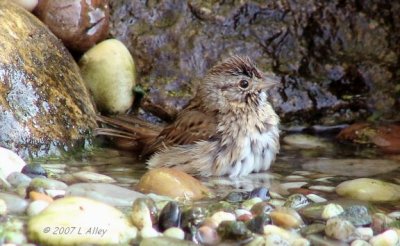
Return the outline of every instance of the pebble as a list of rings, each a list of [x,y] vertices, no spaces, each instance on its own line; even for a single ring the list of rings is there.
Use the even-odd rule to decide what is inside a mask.
[[[292,208],[296,210],[306,206],[310,204],[310,202],[308,198],[305,195],[301,194],[291,194],[287,199],[284,204],[284,207]]]
[[[22,169],[26,164],[17,154],[12,151],[2,147],[0,147],[0,182],[1,184],[1,180],[6,180],[6,179],[11,173],[16,172],[20,172]]]
[[[162,234],[157,231],[157,230],[152,227],[147,226],[147,227],[142,228],[140,231],[140,236],[143,238],[149,238],[158,237],[162,235]]]
[[[17,186],[24,187],[28,187],[30,183],[32,180],[33,179],[24,174],[20,172],[13,172],[8,175],[7,180],[13,187],[19,187]]]
[[[30,178],[41,177],[47,177],[47,173],[45,169],[39,164],[30,164],[26,165],[22,168],[21,173],[22,173],[30,177]]]
[[[255,233],[262,234],[264,229],[263,229],[265,225],[269,224],[271,220],[268,215],[262,214],[264,215],[259,215],[247,221],[246,224],[247,228],[251,231]]]
[[[234,191],[232,192],[230,192],[224,199],[225,201],[233,203],[240,202],[242,202],[244,198],[243,193]]]
[[[326,225],[325,230],[326,235],[332,238],[345,242],[350,242],[356,239],[358,239],[358,235],[356,233],[356,229],[350,221],[344,220],[340,218],[332,218],[327,221]]]
[[[353,225],[358,226],[363,226],[368,225],[372,222],[372,218],[369,214],[368,209],[366,206],[358,205],[352,205],[350,206],[345,208],[345,209],[344,213],[339,216],[343,218],[344,219],[350,221]]]
[[[10,214],[23,214],[25,211],[28,205],[28,202],[24,199],[12,194],[4,193],[0,192],[0,199],[4,201],[6,203],[7,209],[7,213]]]
[[[356,233],[359,237],[361,239],[366,241],[370,240],[373,236],[373,232],[372,228],[368,227],[357,227],[356,229]]]
[[[234,221],[236,220],[236,216],[234,214],[225,212],[224,211],[220,211],[215,213],[211,216],[211,218],[212,222],[216,224],[217,226],[223,221]]]
[[[49,189],[66,190],[68,187],[68,185],[63,182],[53,179],[42,177],[35,177],[37,178],[33,178],[29,186],[30,187],[34,189]]]
[[[108,176],[101,174],[93,172],[85,171],[81,171],[79,172],[73,173],[72,176],[76,179],[81,182],[92,183],[115,183],[116,181],[112,178]]]
[[[323,203],[327,201],[328,200],[324,198],[315,194],[309,194],[305,196],[310,200],[315,203]]]
[[[6,215],[7,211],[7,206],[6,202],[2,199],[0,199],[0,216],[2,216]]]
[[[353,240],[355,241],[351,242],[350,246],[368,246],[372,245],[370,244],[366,241],[360,239],[356,239],[358,240]]]
[[[38,3],[38,0],[14,0],[15,3],[21,6],[25,9],[30,12],[34,10]]]
[[[152,227],[153,223],[152,222],[151,213],[149,208],[144,198],[139,198],[134,201],[132,208],[131,217],[131,218],[133,225],[137,227],[140,231],[143,228],[148,227]]]
[[[35,216],[29,218],[27,231],[29,239],[34,242],[45,245],[71,245],[94,244],[126,244],[136,237],[137,228],[133,227],[125,215],[120,211],[115,208],[103,203],[93,200],[81,197],[66,197],[57,200],[52,203],[44,210]],[[53,233],[56,227],[65,230],[73,230],[68,228],[79,228],[82,234],[76,233],[68,233],[60,231]],[[51,228],[49,231],[44,228]]]
[[[115,206],[119,206],[124,207],[122,206],[130,207],[137,198],[142,198],[146,196],[141,193],[134,191],[115,185],[111,184],[95,183],[78,183],[70,186],[66,191],[66,196],[81,196],[97,200]]]
[[[310,190],[314,190],[328,192],[334,192],[336,188],[337,187],[331,186],[315,185],[309,187]]]
[[[399,236],[396,232],[395,230],[388,230],[371,238],[369,242],[372,246],[392,246],[397,245],[400,243],[399,240]]]
[[[276,235],[280,237],[289,243],[300,237],[297,233],[286,230],[275,225],[265,225],[263,229],[264,229],[263,235],[267,236],[272,235]]]
[[[331,218],[335,217],[343,213],[344,211],[343,207],[340,205],[331,203],[326,205],[325,205],[321,215],[322,219],[327,220]]]
[[[289,135],[288,135],[283,138],[283,142],[294,147],[302,149],[310,149],[329,148],[330,144],[320,138],[316,136],[304,134],[291,134]]]
[[[198,200],[207,197],[211,192],[208,188],[203,185],[200,181],[189,175],[179,170],[171,168],[154,168],[149,171],[142,176],[138,183],[136,187],[137,190],[144,193],[155,193],[159,195],[163,195],[168,196],[175,199],[179,199]]]
[[[249,194],[248,200],[249,199],[257,197],[264,201],[270,200],[271,198],[271,196],[268,188],[264,187],[260,187],[252,190]]]
[[[161,211],[159,217],[159,228],[162,232],[163,231],[171,227],[178,227],[180,226],[181,218],[181,210],[177,202],[173,201],[167,203]]]
[[[139,246],[198,246],[198,245],[190,241],[185,240],[181,240],[173,238],[167,237],[151,237],[149,238],[145,238],[140,242]]]
[[[242,208],[249,210],[256,204],[262,202],[262,199],[258,197],[255,197],[244,201],[241,205]]]
[[[288,229],[294,228],[298,228],[304,224],[304,223],[301,217],[294,209],[283,207],[279,207],[270,213],[270,216],[273,224]]]
[[[42,200],[38,200],[31,202],[28,206],[27,211],[26,211],[29,216],[33,216],[38,214],[43,211],[43,210],[49,206],[49,202]]]
[[[274,206],[273,206],[267,202],[260,202],[256,204],[250,209],[251,214],[255,216],[260,215],[269,215],[274,208]]]
[[[45,195],[45,194],[34,191],[30,191],[29,194],[29,198],[34,201],[40,200],[45,201],[49,203],[53,202],[53,199],[49,196]]]
[[[287,182],[289,183],[284,183],[280,184],[281,188],[285,190],[287,190],[295,188],[299,188],[306,185],[308,183],[306,182]]]
[[[65,190],[59,190],[51,189],[47,189],[46,188],[45,193],[54,199],[56,197],[65,196],[66,192]]]
[[[197,239],[199,243],[206,245],[215,245],[219,243],[221,239],[220,238],[217,232],[214,228],[207,226],[202,225],[198,230],[196,234],[196,239]]]
[[[164,231],[163,235],[167,237],[175,238],[177,239],[184,240],[185,236],[185,234],[183,230],[178,227],[171,227]]]
[[[193,207],[183,212],[182,215],[181,226],[184,230],[191,231],[192,228],[196,228],[200,226],[204,221],[206,216],[206,209],[205,209],[201,207]]]
[[[217,229],[218,235],[223,239],[227,239],[237,241],[244,241],[252,237],[252,233],[248,230],[245,224],[245,223],[238,221],[229,221],[225,220],[220,223]]]

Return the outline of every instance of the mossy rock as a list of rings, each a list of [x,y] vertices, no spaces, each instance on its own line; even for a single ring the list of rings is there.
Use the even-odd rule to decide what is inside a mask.
[[[44,24],[31,14],[10,1],[0,1],[0,132],[0,144],[15,151],[24,156],[39,156],[47,154],[59,154],[61,149],[70,149],[75,146],[80,146],[90,135],[92,129],[96,127],[95,111],[86,88],[79,73],[79,69],[73,58],[58,38],[53,35]]]

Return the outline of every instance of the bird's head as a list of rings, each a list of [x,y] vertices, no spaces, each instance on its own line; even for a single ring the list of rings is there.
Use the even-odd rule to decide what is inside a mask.
[[[234,56],[225,60],[211,68],[206,77],[201,89],[203,93],[205,103],[219,110],[246,109],[262,106],[267,103],[267,91],[279,82],[275,77],[263,75],[251,60],[247,57]]]

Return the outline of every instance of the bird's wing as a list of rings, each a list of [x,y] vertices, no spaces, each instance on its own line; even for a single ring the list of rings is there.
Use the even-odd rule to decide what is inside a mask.
[[[215,134],[216,130],[216,125],[215,118],[212,114],[203,112],[198,110],[184,110],[173,123],[169,125],[162,130],[160,134],[157,138],[154,143],[144,146],[144,149],[141,155],[145,155],[153,153],[158,150],[175,145],[179,145],[190,144],[202,140],[207,140]]]

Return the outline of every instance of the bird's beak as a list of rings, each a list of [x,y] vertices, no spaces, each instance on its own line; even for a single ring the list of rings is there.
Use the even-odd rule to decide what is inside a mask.
[[[281,79],[280,77],[275,75],[275,74],[270,73],[266,73],[262,79],[262,80],[259,85],[260,85],[261,88],[259,89],[269,89],[274,87],[280,84],[281,83]]]

